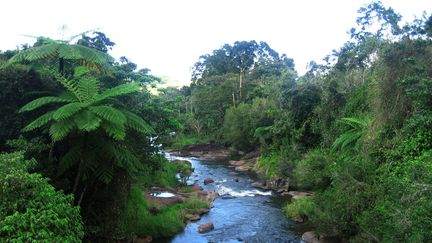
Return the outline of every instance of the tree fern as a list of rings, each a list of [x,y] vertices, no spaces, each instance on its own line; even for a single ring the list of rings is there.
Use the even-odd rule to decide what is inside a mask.
[[[68,118],[72,116],[83,108],[83,104],[76,102],[72,103],[70,103],[63,106],[59,108],[54,112],[53,117],[56,121],[59,121]]]
[[[128,83],[126,84],[122,84],[110,89],[106,90],[96,97],[95,101],[93,102],[101,102],[109,98],[112,98],[128,94],[140,91],[142,89],[141,88],[138,83]]]
[[[59,164],[57,171],[57,175],[61,175],[78,163],[81,157],[81,151],[82,146],[78,145],[75,145],[67,151],[65,155],[60,159]]]
[[[135,114],[131,112],[126,110],[122,110],[122,112],[125,116],[127,120],[126,122],[126,126],[139,132],[145,134],[150,134],[154,133],[154,131],[152,127],[140,117]]]
[[[50,126],[49,132],[51,137],[53,141],[60,141],[62,140],[76,127],[74,122],[72,120],[68,119],[63,119],[65,120],[58,121],[54,123]]]
[[[72,101],[68,99],[63,97],[48,96],[46,97],[42,97],[34,100],[28,103],[19,110],[20,114],[22,112],[31,111],[46,105],[56,103],[66,103]]]
[[[73,117],[75,123],[79,130],[87,132],[90,132],[96,130],[100,125],[102,121],[102,120],[95,115],[91,112],[87,110],[83,110],[79,112]]]
[[[122,140],[125,138],[126,134],[126,129],[124,125],[121,125],[107,121],[104,121],[101,126],[103,129],[108,135],[116,140]]]
[[[79,182],[91,177],[95,177],[102,181],[107,183],[111,181],[117,168],[123,168],[131,174],[137,173],[142,167],[140,161],[126,148],[119,143],[126,138],[126,129],[129,128],[147,134],[155,131],[140,117],[124,109],[117,109],[115,105],[120,105],[114,98],[140,90],[140,85],[133,83],[129,83],[112,88],[100,93],[99,81],[90,75],[88,69],[81,67],[76,68],[72,77],[66,77],[55,72],[54,75],[67,91],[57,97],[53,96],[43,97],[30,102],[21,108],[20,112],[31,111],[48,104],[59,104],[58,108],[41,116],[25,127],[22,131],[30,131],[43,126],[49,125],[49,133],[54,143],[71,137],[70,143],[75,144],[61,157],[58,169],[59,175],[79,164],[75,179],[74,192]],[[71,138],[80,138],[75,141]]]
[[[99,105],[101,106],[97,106],[89,107],[89,110],[105,120],[109,122],[123,126],[126,122],[126,116],[120,111],[119,110],[107,105]]]
[[[107,54],[96,49],[74,44],[69,44],[68,42],[62,41],[52,40],[48,38],[38,38],[38,40],[41,45],[39,46],[20,51],[19,53],[12,57],[9,61],[10,63],[29,62],[34,62],[40,60],[49,58],[56,57],[68,60],[84,60],[87,62],[96,64],[104,67],[108,67],[108,64],[114,61],[112,57]]]
[[[354,151],[360,151],[363,140],[366,130],[369,126],[370,121],[366,118],[359,118],[350,117],[346,118],[341,118],[341,122],[349,127],[349,129],[340,135],[334,142],[332,146],[332,152],[339,151],[345,151],[349,148],[350,149],[354,149]]]
[[[53,118],[54,111],[52,111],[47,113],[46,113],[41,116],[37,118],[32,122],[22,129],[23,132],[27,132],[41,127],[45,125],[50,122]]]

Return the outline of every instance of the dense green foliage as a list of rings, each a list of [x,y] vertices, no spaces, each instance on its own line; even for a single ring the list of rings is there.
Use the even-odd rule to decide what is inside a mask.
[[[80,208],[72,205],[73,197],[70,195],[64,195],[62,191],[57,191],[49,184],[47,179],[36,173],[30,173],[27,171],[36,165],[36,161],[32,160],[25,160],[22,153],[13,153],[9,154],[0,154],[0,238],[4,239],[8,242],[50,241],[63,242],[81,242],[84,235],[83,223],[79,211]]]
[[[161,89],[158,97],[147,91],[147,86],[155,86],[161,79],[150,74],[148,69],[137,70],[137,65],[123,56],[117,63],[108,53],[115,44],[101,32],[83,33],[64,42],[40,37],[33,46],[22,46],[20,50],[0,52],[0,148],[3,152],[22,151],[0,155],[0,237],[16,241],[101,241],[132,240],[138,236],[163,237],[173,235],[184,227],[183,212],[194,212],[207,205],[196,198],[190,198],[185,203],[157,208],[146,201],[145,192],[150,186],[175,187],[179,184],[175,176],[176,172],[190,168],[178,168],[163,157],[157,144],[161,142],[176,149],[195,143],[217,143],[229,146],[240,154],[256,150],[261,154],[254,169],[269,179],[288,177],[291,189],[314,191],[315,197],[298,199],[285,207],[287,216],[307,218],[320,234],[333,235],[352,242],[431,242],[432,182],[432,15],[401,25],[401,16],[378,1],[359,9],[358,25],[351,30],[351,39],[324,59],[324,65],[312,61],[303,77],[295,73],[293,60],[276,52],[266,42],[242,41],[224,45],[209,54],[201,56],[193,68],[192,81],[190,87]]]
[[[411,23],[400,25],[401,16],[378,1],[372,3],[360,9],[356,27],[351,30],[352,39],[324,59],[324,65],[311,62],[305,75],[298,77],[293,69],[294,63],[284,55],[280,55],[263,42],[236,42],[232,45],[227,44],[209,54],[202,56],[195,66],[192,84],[178,92],[179,117],[190,117],[194,119],[181,120],[186,126],[178,131],[189,136],[206,135],[210,141],[222,143],[240,151],[260,150],[261,155],[254,168],[268,178],[289,177],[291,188],[299,190],[313,190],[317,195],[312,199],[299,200],[285,207],[290,217],[300,216],[308,218],[321,234],[336,235],[346,240],[357,242],[427,242],[432,240],[430,232],[431,191],[432,103],[432,37],[430,33],[432,18],[425,15]],[[191,123],[199,125],[200,129],[186,129]]]
[[[1,156],[9,165],[2,164],[2,176],[1,237],[19,241],[57,241],[78,242],[84,239],[94,241],[123,238],[127,239],[121,224],[121,217],[129,203],[129,191],[132,185],[141,185],[148,187],[155,185],[175,187],[178,183],[175,176],[176,168],[159,155],[158,141],[151,137],[158,133],[162,135],[172,130],[176,123],[167,107],[169,102],[150,94],[146,89],[147,85],[160,79],[149,74],[149,69],[135,70],[137,65],[122,57],[119,64],[105,52],[115,45],[102,32],[95,32],[95,36],[79,35],[66,42],[39,37],[33,47],[23,46],[21,50],[0,53],[0,84],[2,88],[0,125],[1,131],[0,149],[11,151],[22,151],[22,153]],[[28,174],[25,159],[34,158],[31,168],[32,172]],[[62,190],[70,195],[65,196],[56,190]],[[81,36],[77,43],[71,42]]]

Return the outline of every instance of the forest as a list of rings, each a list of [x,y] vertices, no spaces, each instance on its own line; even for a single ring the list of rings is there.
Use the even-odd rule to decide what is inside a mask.
[[[209,202],[198,196],[191,196],[176,204],[155,207],[144,194],[154,187],[172,188],[189,194],[192,189],[177,177],[179,172],[188,174],[192,168],[187,164],[173,163],[165,157],[162,149],[180,150],[194,145],[209,144],[226,148],[232,156],[240,159],[249,153],[258,153],[258,158],[251,168],[263,180],[282,179],[288,181],[290,190],[308,192],[314,195],[284,202],[283,211],[288,219],[299,219],[320,236],[333,236],[342,242],[432,242],[432,78],[432,15],[425,14],[409,23],[401,25],[402,16],[379,2],[374,2],[358,10],[357,25],[350,30],[351,39],[319,62],[310,61],[306,74],[299,76],[295,68],[295,61],[286,54],[280,54],[263,41],[236,41],[202,55],[193,67],[190,86],[158,88],[162,80],[123,56],[117,60],[109,55],[116,43],[100,31],[89,31],[62,41],[39,36],[34,46],[22,45],[16,50],[0,51],[0,242],[142,242],[143,238],[166,239],[182,232],[188,221],[187,215],[209,208]]]

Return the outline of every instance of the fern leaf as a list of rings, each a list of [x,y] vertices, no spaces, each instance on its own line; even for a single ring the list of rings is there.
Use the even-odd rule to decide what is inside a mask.
[[[106,121],[120,125],[124,125],[125,124],[127,120],[125,116],[122,112],[117,109],[107,105],[100,105],[102,106],[97,106],[89,107],[90,112],[91,111],[103,119],[107,120]]]
[[[65,119],[70,117],[83,108],[83,106],[81,103],[75,102],[74,103],[70,103],[63,106],[58,109],[54,112],[53,118],[57,121]]]
[[[131,175],[135,173],[139,172],[140,169],[143,169],[142,163],[140,161],[132,152],[125,147],[119,144],[111,142],[106,142],[102,143],[99,143],[100,148],[104,155],[107,156],[107,159],[113,161],[115,165],[124,169]]]
[[[30,62],[51,57],[57,55],[58,47],[59,46],[55,43],[48,43],[50,44],[45,44],[40,46],[21,51],[10,59],[8,63],[18,63],[26,61]]]
[[[146,122],[140,117],[137,115],[131,112],[126,110],[122,110],[122,112],[125,116],[127,120],[126,122],[126,126],[136,131],[140,132],[144,134],[151,134],[155,133],[154,129]]]
[[[73,121],[69,119],[65,119],[65,120],[58,121],[54,123],[50,126],[49,132],[51,137],[53,141],[60,141],[66,137],[75,127],[75,125]]]
[[[95,170],[95,174],[98,179],[106,184],[110,183],[114,177],[114,166],[113,168],[112,164],[108,164],[104,163],[106,164],[102,164]]]
[[[28,103],[22,107],[19,111],[19,113],[25,112],[27,111],[31,111],[43,106],[50,104],[57,103],[63,103],[70,102],[70,100],[65,98],[58,97],[52,96],[48,96],[46,97],[42,97],[34,100]]]
[[[74,121],[79,130],[85,131],[88,132],[95,130],[99,127],[101,123],[101,119],[99,118],[95,115],[87,110],[81,110],[79,113],[74,116]]]
[[[71,45],[69,46],[73,46],[74,50],[80,55],[80,59],[81,59],[104,66],[105,66],[114,61],[114,58],[113,58],[108,54],[95,49],[80,45]]]
[[[41,127],[45,125],[53,119],[53,117],[54,111],[46,113],[45,114],[37,118],[32,122],[22,129],[23,132],[27,132]]]
[[[77,90],[79,92],[79,96],[81,97],[82,102],[89,102],[93,101],[98,94],[99,89],[100,85],[99,81],[96,78],[87,76],[89,77],[82,77],[80,78],[78,83]]]
[[[135,83],[129,83],[125,84],[119,85],[113,88],[106,90],[97,96],[95,102],[101,102],[107,99],[124,95],[131,93],[140,91],[140,87],[139,84]]]
[[[63,174],[72,167],[79,162],[79,161],[81,157],[81,146],[74,146],[61,158],[59,164],[57,174],[59,176]]]
[[[104,121],[101,126],[108,135],[113,138],[117,140],[122,140],[125,138],[126,134],[126,130],[124,125],[122,125],[106,121]]]

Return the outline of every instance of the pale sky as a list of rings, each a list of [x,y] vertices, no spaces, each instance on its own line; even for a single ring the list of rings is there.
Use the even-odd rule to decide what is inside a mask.
[[[319,62],[325,55],[330,54],[332,50],[341,47],[349,38],[347,31],[355,25],[358,9],[371,1],[361,0],[233,0],[124,0],[120,1],[78,0],[71,1],[49,0],[1,0],[0,27],[1,34],[0,50],[14,49],[18,44],[31,43],[35,40],[23,35],[44,36],[56,39],[62,39],[61,25],[66,25],[68,29],[64,36],[68,37],[89,30],[98,28],[117,44],[110,53],[116,58],[125,56],[142,68],[146,67],[152,69],[152,74],[167,77],[175,84],[188,84],[191,74],[191,68],[200,56],[220,47],[226,43],[232,44],[236,41],[248,40],[265,41],[276,51],[294,59],[296,68],[301,75],[305,72],[306,64],[312,60]],[[383,0],[384,6],[390,6],[410,21],[414,15],[421,17],[423,11],[432,12],[432,0]]]

